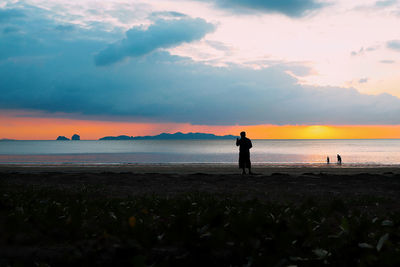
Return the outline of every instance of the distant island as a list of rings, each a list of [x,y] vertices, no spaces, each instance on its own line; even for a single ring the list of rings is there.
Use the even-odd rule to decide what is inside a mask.
[[[124,135],[116,136],[108,136],[100,138],[99,140],[230,140],[235,139],[238,137],[236,136],[230,135],[218,136],[213,134],[205,133],[184,133],[179,132],[172,134],[166,133],[162,133],[158,135],[150,136],[136,136],[136,137]]]
[[[78,134],[74,134],[71,138],[71,139],[68,138],[64,136],[58,136],[56,140],[60,141],[75,140],[80,140],[80,136]]]
[[[99,140],[133,140],[134,138],[133,136],[121,135],[119,136],[108,136],[100,138]]]

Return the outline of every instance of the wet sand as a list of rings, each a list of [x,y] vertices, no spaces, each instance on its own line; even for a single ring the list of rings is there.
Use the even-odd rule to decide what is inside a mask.
[[[202,192],[217,194],[229,194],[245,198],[257,198],[262,200],[284,202],[301,200],[311,197],[323,200],[329,200],[336,198],[354,199],[359,198],[379,198],[386,199],[386,209],[400,210],[400,168],[391,166],[372,166],[362,167],[329,165],[292,166],[272,166],[262,165],[254,167],[255,175],[241,175],[237,165],[219,164],[160,164],[158,165],[96,165],[82,166],[76,165],[48,166],[6,165],[0,166],[0,182],[14,185],[55,188],[65,190],[74,190],[83,186],[97,188],[101,195],[122,197],[151,194],[164,195],[174,195],[183,193]]]

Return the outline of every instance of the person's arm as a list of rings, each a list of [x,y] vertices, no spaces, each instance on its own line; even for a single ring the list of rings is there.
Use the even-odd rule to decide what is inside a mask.
[[[236,141],[236,146],[239,146],[240,144],[239,138],[237,138]]]
[[[249,149],[252,148],[252,143],[250,139],[249,140]]]

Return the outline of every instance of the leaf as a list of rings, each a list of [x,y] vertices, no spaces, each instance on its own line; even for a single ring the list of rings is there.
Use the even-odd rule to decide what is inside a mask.
[[[316,231],[319,227],[320,229],[320,225],[316,225],[312,230],[312,231]]]
[[[327,251],[323,249],[314,249],[313,252],[319,259],[323,259],[330,255],[331,254]]]
[[[200,238],[203,238],[211,236],[211,233],[210,232],[206,232],[206,233],[200,235]]]
[[[115,220],[117,220],[117,218],[115,214],[113,213],[115,212],[109,212],[110,217],[111,217]]]
[[[271,213],[269,214],[273,221],[275,221],[275,216]]]
[[[361,248],[366,248],[370,249],[375,248],[373,246],[367,243],[360,243],[357,245]]]
[[[382,221],[381,225],[384,226],[393,226],[394,222],[393,224],[393,221],[389,220],[385,220],[383,221]]]
[[[378,242],[376,248],[378,252],[382,249],[382,247],[387,240],[388,240],[389,236],[389,235],[387,232],[385,235],[381,236],[381,237]]]
[[[290,257],[290,260],[295,261],[308,261],[309,259],[308,258],[296,257]]]

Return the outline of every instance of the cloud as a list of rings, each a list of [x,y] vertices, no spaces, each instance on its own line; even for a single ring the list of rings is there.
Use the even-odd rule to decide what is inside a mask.
[[[308,76],[314,74],[315,74],[315,70],[314,70],[310,67],[301,63],[292,62],[294,63],[289,62],[287,63],[283,62],[281,63],[277,63],[275,66],[284,71],[294,74],[295,76],[302,77]]]
[[[381,60],[378,62],[385,64],[393,64],[397,62],[393,60],[392,60]]]
[[[11,34],[0,34],[0,109],[19,109],[40,111],[50,115],[62,113],[72,118],[84,118],[152,122],[185,122],[195,124],[224,125],[271,124],[400,124],[400,99],[389,94],[371,95],[361,94],[357,90],[337,87],[322,87],[301,85],[287,70],[303,74],[310,70],[300,64],[273,64],[256,70],[252,68],[232,64],[225,67],[217,67],[203,64],[184,57],[174,56],[165,51],[155,50],[160,47],[160,42],[154,42],[152,53],[146,53],[138,59],[128,61],[124,64],[114,64],[99,68],[93,63],[93,54],[108,46],[107,32],[82,29],[77,24],[73,31],[61,32],[56,27],[61,24],[43,16],[39,19],[35,17],[36,11],[28,14],[23,23],[16,19],[9,20],[9,26],[20,27],[22,31]]]
[[[6,64],[0,66],[0,88],[9,88],[1,92],[0,107],[40,110],[51,113],[63,112],[80,116],[107,117],[113,120],[148,121],[157,122],[188,122],[194,124],[227,125],[242,124],[395,124],[400,123],[400,99],[386,94],[375,96],[361,94],[352,88],[300,86],[295,79],[280,69],[273,67],[256,70],[233,65],[225,68],[218,68],[194,62],[189,59],[170,55],[165,52],[155,52],[137,61],[130,61],[125,65],[118,64],[108,68],[89,67],[87,59],[76,63],[73,57],[68,62],[67,57],[84,56],[85,50],[79,55],[66,54],[63,58],[54,59],[45,63],[39,62],[27,67],[23,64]]]
[[[388,48],[393,50],[400,51],[400,40],[390,40],[392,41],[388,41],[386,44]]]
[[[55,27],[55,29],[61,32],[70,32],[75,30],[75,26],[73,25],[59,25]]]
[[[380,47],[376,45],[377,46],[371,46],[366,48],[366,51],[370,52],[378,50]]]
[[[24,13],[21,11],[17,9],[1,9],[0,7],[0,23],[9,21],[10,20],[16,18],[24,17]]]
[[[397,2],[397,0],[381,0],[383,1],[379,1],[375,2],[375,7],[383,8],[386,7],[392,6],[396,4]]]
[[[19,31],[19,28],[15,27],[7,27],[3,28],[3,34],[10,34],[15,33]]]
[[[360,55],[364,53],[364,48],[362,47],[357,51],[353,51],[352,50],[351,55],[354,56]]]
[[[362,84],[363,83],[367,83],[369,79],[367,78],[363,78],[359,79],[358,83]]]
[[[51,19],[53,14],[46,10],[29,5],[27,6],[10,9],[0,9],[0,13],[4,13],[4,10],[13,10],[13,16],[7,16],[7,23],[3,25],[0,22],[0,53],[0,61],[10,59],[23,61],[29,59],[52,56],[69,52],[64,50],[72,50],[79,51],[90,43],[99,50],[106,45],[97,40],[106,40],[115,39],[114,34],[109,32],[101,31],[101,35],[98,30],[90,30],[70,24],[63,24],[60,28],[60,23]],[[90,53],[94,53],[91,49]]]
[[[214,30],[214,26],[202,19],[198,18],[194,19],[189,17],[176,20],[165,20],[161,19],[156,21],[146,29],[139,27],[132,28],[126,32],[126,37],[122,40],[115,43],[111,44],[106,48],[98,53],[95,58],[96,65],[109,65],[117,62],[129,57],[138,57],[152,52],[160,48],[169,48],[177,46],[185,42],[190,42],[201,39],[208,33]]]
[[[152,12],[149,17],[152,18],[160,19],[161,18],[180,18],[187,17],[187,15],[186,14],[174,11],[160,11],[158,12]]]
[[[357,5],[352,9],[356,11],[376,12],[381,10],[392,9],[392,14],[396,14],[396,8],[393,9],[393,7],[395,7],[398,2],[398,0],[381,0],[370,3],[369,3]]]
[[[362,55],[368,52],[372,52],[377,50],[381,47],[377,46],[370,46],[364,49],[364,47],[361,47],[358,51],[356,50],[357,51],[352,51],[351,54],[353,56],[357,56]]]
[[[328,4],[315,1],[316,0],[256,0],[252,1],[244,0],[207,0],[217,6],[217,7],[225,9],[238,14],[245,13],[280,13],[290,17],[302,17],[314,11],[322,8]]]
[[[254,60],[245,62],[243,65],[248,66],[253,66],[259,69],[262,68],[268,68],[272,67],[272,68],[281,70],[282,71],[299,77],[303,77],[311,75],[316,74],[316,71],[312,68],[310,67],[308,62],[292,62],[273,60],[265,59],[261,59],[263,60]]]

